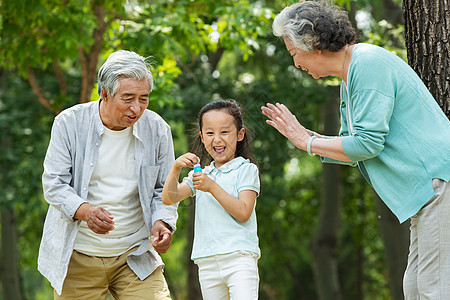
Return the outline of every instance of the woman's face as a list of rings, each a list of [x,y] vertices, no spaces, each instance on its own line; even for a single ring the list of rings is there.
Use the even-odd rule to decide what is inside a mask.
[[[293,58],[295,67],[296,67],[308,72],[313,78],[317,79],[326,76],[330,75],[323,72],[326,70],[322,66],[320,58],[321,51],[314,51],[313,53],[309,53],[305,51],[298,48],[296,49],[288,37],[284,37],[284,41],[287,49]]]

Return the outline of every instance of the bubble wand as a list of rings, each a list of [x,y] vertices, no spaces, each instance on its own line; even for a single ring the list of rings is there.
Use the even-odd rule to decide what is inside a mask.
[[[200,160],[198,156],[197,157],[198,161],[195,165],[194,163],[194,173],[202,172],[202,169],[200,164]]]

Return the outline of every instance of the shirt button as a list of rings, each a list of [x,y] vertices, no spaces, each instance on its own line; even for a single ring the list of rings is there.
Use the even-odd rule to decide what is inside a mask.
[[[86,187],[82,189],[84,190],[85,191],[86,191]]]
[[[93,163],[90,163],[91,168],[93,165]]]

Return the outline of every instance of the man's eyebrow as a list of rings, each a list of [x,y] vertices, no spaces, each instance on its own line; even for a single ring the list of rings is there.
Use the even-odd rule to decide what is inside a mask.
[[[133,93],[124,93],[120,96],[125,97],[137,95]],[[149,93],[147,93],[145,94],[139,95],[140,97],[145,96],[143,97],[148,97],[149,95]]]

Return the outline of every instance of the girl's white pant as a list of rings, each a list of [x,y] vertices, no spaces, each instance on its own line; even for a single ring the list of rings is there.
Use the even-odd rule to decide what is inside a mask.
[[[229,254],[219,255],[198,259],[194,261],[199,266],[199,279],[204,300],[258,300],[259,279],[257,263],[258,257],[256,254],[242,251],[238,251]]]

